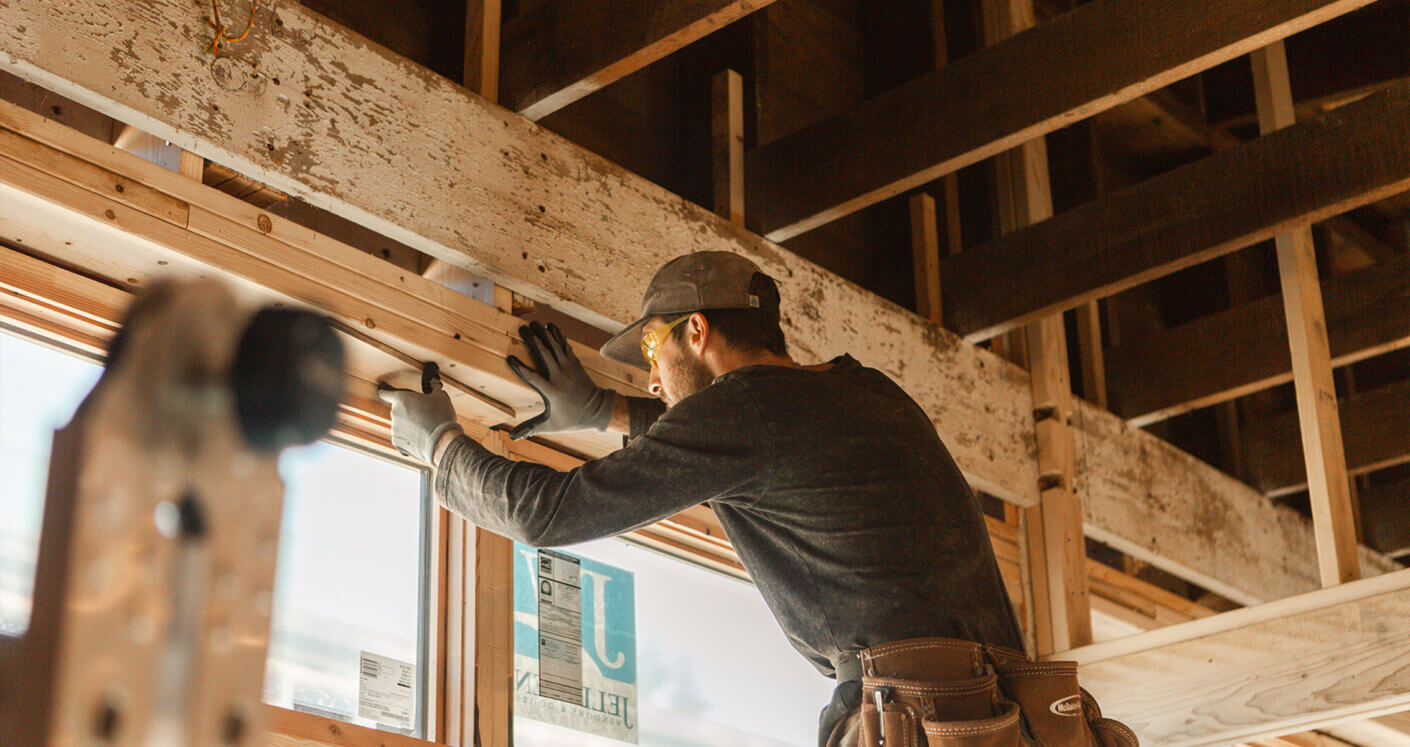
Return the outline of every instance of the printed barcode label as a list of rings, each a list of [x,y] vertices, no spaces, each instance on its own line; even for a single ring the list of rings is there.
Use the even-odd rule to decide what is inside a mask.
[[[415,704],[415,665],[365,651],[361,652],[358,703],[358,715],[363,718],[377,720],[392,726],[409,729],[413,726],[413,716]]]
[[[582,648],[582,617],[580,587],[581,564],[578,558],[548,550],[539,550],[538,557],[539,688],[541,696],[579,705],[583,703]]]

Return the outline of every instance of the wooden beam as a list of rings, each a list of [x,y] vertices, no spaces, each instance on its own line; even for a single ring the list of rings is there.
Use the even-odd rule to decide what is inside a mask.
[[[1138,426],[1292,381],[1292,372],[1280,296],[1269,296],[1106,350],[1113,409]],[[1405,255],[1330,279],[1322,286],[1332,365],[1342,366],[1410,345],[1410,260]]]
[[[1334,383],[1315,251],[1310,226],[1305,225],[1278,233],[1275,238],[1301,434],[1322,583],[1324,587],[1360,578],[1356,533]],[[1294,125],[1295,118],[1285,50],[1281,40],[1251,53],[1260,129],[1264,135]]]
[[[1399,382],[1375,389],[1360,391],[1355,398],[1343,401],[1339,409],[1347,466],[1351,475],[1360,475],[1410,460],[1410,430],[1404,426],[1410,416],[1410,382]],[[1272,497],[1307,489],[1307,474],[1299,445],[1299,418],[1297,412],[1289,412],[1251,423],[1248,428],[1246,441],[1250,463],[1249,478],[1252,485]]]
[[[590,323],[615,329],[639,313],[640,293],[657,267],[684,252],[709,249],[742,252],[783,283],[790,348],[800,360],[820,360],[845,350],[894,377],[928,413],[974,487],[1020,505],[1038,501],[1031,392],[1025,372],[783,250],[465,91],[461,86],[396,58],[289,0],[261,2],[254,34],[221,65],[257,65],[267,88],[231,91],[210,76],[205,30],[194,23],[173,28],[167,20],[190,12],[179,0],[135,4],[106,0],[85,0],[57,5],[28,2],[0,6],[0,66],[142,127],[408,245],[473,270]],[[1297,592],[1315,585],[1310,526],[1292,510],[1268,505],[1251,489],[1102,411],[1078,408],[1087,534],[1240,601]],[[74,207],[103,225],[171,235],[108,197],[90,193]],[[1210,511],[1233,519],[1216,543],[1193,518]],[[258,233],[258,212],[243,205],[236,237]],[[404,303],[417,303],[445,289],[407,292]],[[511,348],[487,353],[500,361]],[[405,167],[435,162],[436,170]],[[0,220],[25,221],[19,211]],[[71,142],[55,135],[50,147]],[[273,232],[292,231],[276,220]],[[153,173],[146,183],[167,184]]]
[[[942,268],[947,326],[969,339],[984,339],[1048,314],[1074,307],[1271,238],[1279,232],[1323,219],[1410,188],[1410,95],[1410,85],[1403,85],[1172,171],[944,261]]]
[[[1126,0],[1098,0],[1079,7],[1033,29],[881,95],[858,108],[819,123],[750,154],[747,166],[754,213],[767,237],[779,242],[959,169],[1364,5],[1371,1],[1298,0],[1270,3],[1263,0],[1152,0],[1134,5]],[[1051,68],[1049,75],[1033,76],[1032,70]],[[1065,62],[1056,68],[1048,64],[1057,58]]]
[[[1092,634],[1082,507],[1076,488],[1075,442],[1072,427],[1073,408],[1066,334],[1061,313],[1031,322],[1023,330],[1033,396],[1040,486],[1040,505],[1024,510],[1028,569],[1033,594],[1036,654],[1043,655],[1091,643]],[[1053,210],[1046,142],[1041,136],[995,158],[1001,231],[1009,233],[1051,217]],[[1032,0],[985,0],[982,4],[986,41],[993,46],[1035,24]]]
[[[940,252],[935,200],[929,194],[917,193],[911,196],[909,203],[913,265],[916,300],[916,313],[938,326],[942,325],[941,288],[939,270]]]
[[[714,213],[738,226],[744,226],[745,204],[744,165],[744,97],[742,76],[734,70],[724,70],[714,76],[711,83],[712,169]]]
[[[768,5],[774,0],[547,0],[506,23],[503,41],[503,103],[509,108],[535,121],[696,41]]]
[[[1369,717],[1406,709],[1410,701],[1410,571],[1402,571],[1190,622],[1061,654],[1079,662],[1079,677],[1101,704],[1103,713],[1132,727],[1146,744],[1199,745],[1225,744],[1298,731],[1344,720]]]

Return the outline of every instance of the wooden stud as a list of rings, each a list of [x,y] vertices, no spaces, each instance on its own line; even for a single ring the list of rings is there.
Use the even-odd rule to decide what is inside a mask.
[[[501,0],[466,0],[465,36],[463,74],[464,85],[491,102],[497,102],[499,87],[501,23]]]
[[[914,275],[917,313],[938,325],[942,325],[939,266],[939,242],[935,200],[929,194],[917,193],[912,195],[909,202]]]
[[[1066,334],[1061,313],[1030,323],[1024,330],[1033,397],[1040,485],[1040,505],[1026,510],[1027,567],[1031,580],[1037,653],[1043,655],[1091,643],[1092,632],[1082,508],[1075,490],[1075,445],[1071,421],[1075,413],[1069,379]],[[1053,212],[1045,141],[1040,137],[996,158],[1001,229],[1007,234],[1051,216]],[[1032,0],[983,0],[986,43],[994,45],[1035,24]]]
[[[1090,301],[1075,310],[1076,316],[1083,392],[1087,399],[1102,408],[1108,408],[1108,400],[1106,384],[1106,371],[1102,338],[1102,327],[1099,301]]]
[[[1301,430],[1322,584],[1328,586],[1361,578],[1360,562],[1332,370],[1330,352],[1315,253],[1310,227],[1305,226],[1280,233],[1275,238]],[[1284,44],[1280,41],[1254,52],[1252,56],[1260,130],[1265,134],[1294,124],[1294,112]]]
[[[740,227],[744,225],[745,198],[744,193],[744,109],[742,76],[734,70],[725,70],[713,76],[711,87],[712,135],[712,174],[714,190],[714,212]]]

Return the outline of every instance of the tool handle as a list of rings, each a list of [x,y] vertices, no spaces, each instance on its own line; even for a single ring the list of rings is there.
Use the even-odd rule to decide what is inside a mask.
[[[422,370],[422,379],[421,381],[423,393],[428,394],[440,390],[443,386],[438,365],[435,361],[426,362]]]

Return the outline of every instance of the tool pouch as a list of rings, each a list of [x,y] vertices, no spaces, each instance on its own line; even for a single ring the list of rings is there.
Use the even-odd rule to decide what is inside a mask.
[[[997,672],[984,658],[982,647],[968,642],[943,639],[914,639],[887,644],[863,651],[860,656],[863,670],[862,745],[896,747],[1009,747],[1023,744],[1019,708],[1002,693]]]
[[[1103,718],[1094,699],[1078,686],[1075,662],[1034,662],[1020,652],[951,639],[909,639],[875,647],[860,652],[863,675],[863,701],[861,710],[862,746],[867,747],[1016,747],[1138,747],[1138,740],[1132,731],[1116,721]]]
[[[1019,704],[1031,736],[1041,745],[1092,745],[1096,747],[1137,747],[1137,736],[1126,726],[1114,720],[1103,718],[1095,699],[1078,685],[1077,663],[1068,661],[1051,661],[1035,662],[1022,653],[997,647],[986,647],[986,653],[998,672],[1002,689]]]

